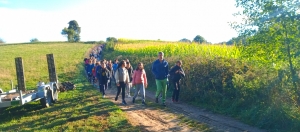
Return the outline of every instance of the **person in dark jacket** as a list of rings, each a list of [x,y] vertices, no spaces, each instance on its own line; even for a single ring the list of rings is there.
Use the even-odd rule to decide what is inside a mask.
[[[152,73],[153,73],[155,77],[156,83],[157,88],[155,96],[156,98],[156,103],[158,103],[158,97],[161,92],[162,94],[162,105],[165,106],[166,106],[165,102],[166,98],[167,80],[168,70],[168,62],[162,57],[164,57],[164,53],[163,52],[159,52],[158,54],[158,58],[157,60],[153,62],[152,67]]]
[[[184,69],[183,71],[182,65],[182,61],[178,60],[180,61],[177,61],[175,66],[170,69],[169,73],[172,85],[173,85],[174,89],[173,88],[172,102],[175,103],[175,102],[177,103],[178,101],[180,89],[180,82],[181,78],[185,76]]]
[[[110,59],[107,64],[107,68],[110,72],[110,76],[108,86],[109,84],[110,89],[111,88],[111,84],[113,75],[114,75],[112,65],[112,63]]]
[[[89,64],[87,65],[87,69],[88,81],[91,82],[92,80],[92,69],[94,68],[94,64],[92,60],[89,60]]]
[[[100,68],[97,74],[100,88],[100,93],[101,91],[104,99],[105,97],[105,92],[108,86],[109,81],[111,74],[110,76],[110,72],[107,68],[105,63],[103,62],[105,61],[101,61],[101,70]]]

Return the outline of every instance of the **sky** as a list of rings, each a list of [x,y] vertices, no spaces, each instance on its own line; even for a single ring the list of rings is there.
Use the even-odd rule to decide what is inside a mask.
[[[63,27],[68,27],[68,22],[72,20],[76,20],[81,28],[81,32],[80,36],[82,41],[95,41],[106,40],[107,37],[111,37],[132,39],[155,40],[177,41],[183,38],[192,40],[197,35],[202,35],[208,42],[216,43],[230,40],[233,37],[237,37],[237,32],[229,26],[228,22],[241,21],[232,15],[239,10],[235,7],[235,0],[0,0],[0,37],[7,43],[12,43],[29,42],[31,38],[36,38],[41,41],[65,41],[68,39],[61,34]]]

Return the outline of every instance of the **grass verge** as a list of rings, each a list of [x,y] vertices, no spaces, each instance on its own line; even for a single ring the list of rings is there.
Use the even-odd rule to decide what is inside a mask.
[[[12,76],[15,72],[13,63],[16,56],[23,56],[23,61],[27,60],[24,64],[25,70],[25,75],[27,75],[27,84],[30,84],[31,88],[36,84],[36,79],[39,79],[40,75],[43,80],[48,80],[47,65],[46,61],[44,57],[46,57],[46,53],[54,53],[56,66],[60,82],[66,81],[70,81],[76,84],[76,88],[75,90],[59,93],[59,102],[48,108],[42,108],[38,101],[36,102],[31,102],[22,106],[16,106],[3,109],[0,109],[0,131],[48,131],[113,131],[111,132],[120,131],[140,131],[140,129],[129,124],[124,113],[120,109],[120,108],[107,99],[101,99],[98,91],[86,81],[83,70],[83,66],[81,63],[86,51],[94,45],[74,44],[52,44],[18,45],[2,46],[4,52],[0,53],[5,55],[1,57],[1,62],[8,62],[6,63],[1,63],[0,65],[5,67],[0,70],[7,69],[7,74]],[[44,69],[42,73],[38,74],[29,73],[36,69]],[[2,76],[2,80],[10,80],[9,76]],[[0,84],[1,88],[6,85]],[[45,61],[45,62],[36,63],[40,61]],[[18,49],[25,49],[23,50],[16,50]],[[29,53],[20,52],[25,51]]]

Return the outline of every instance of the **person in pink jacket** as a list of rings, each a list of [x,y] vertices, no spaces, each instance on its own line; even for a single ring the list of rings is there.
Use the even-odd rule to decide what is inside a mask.
[[[144,69],[143,63],[139,62],[137,67],[133,74],[133,76],[132,85],[136,87],[135,93],[133,97],[132,103],[135,103],[135,99],[140,91],[141,94],[142,92],[142,104],[145,105],[146,105],[145,100],[145,88],[147,88],[147,80],[146,73]]]

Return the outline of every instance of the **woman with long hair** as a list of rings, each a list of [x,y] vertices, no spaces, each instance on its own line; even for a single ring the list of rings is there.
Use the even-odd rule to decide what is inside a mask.
[[[121,91],[122,91],[122,104],[127,104],[125,100],[125,88],[127,83],[128,85],[129,81],[129,77],[128,72],[126,68],[126,63],[124,60],[119,63],[118,67],[115,72],[115,78],[117,86],[117,94],[115,98],[115,101],[119,100],[118,99],[118,97]]]
[[[146,89],[148,84],[147,82],[146,71],[145,73],[144,67],[142,62],[139,62],[137,67],[133,74],[133,79],[132,83],[136,88],[135,93],[132,100],[132,103],[135,103],[135,98],[137,97],[138,93],[141,93],[142,95],[142,104],[145,105],[146,105],[145,100],[145,87]]]

